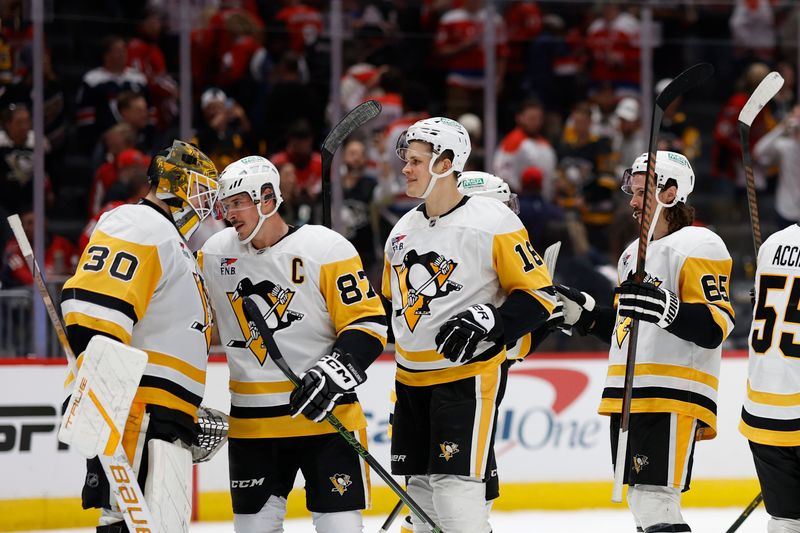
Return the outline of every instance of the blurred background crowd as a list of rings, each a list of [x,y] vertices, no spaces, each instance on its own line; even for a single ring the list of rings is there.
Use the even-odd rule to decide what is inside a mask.
[[[331,85],[331,2],[320,0],[190,0],[192,141],[213,158],[219,170],[247,154],[266,155],[280,171],[285,217],[296,225],[320,222],[321,142],[331,125],[332,94],[345,112],[367,99],[378,99],[384,112],[345,143],[337,161],[342,190],[341,231],[354,243],[373,282],[379,285],[383,243],[391,226],[418,201],[405,196],[401,162],[393,152],[397,137],[420,117],[445,115],[463,122],[474,144],[468,170],[485,170],[503,177],[520,198],[521,217],[538,252],[557,240],[563,243],[555,278],[608,302],[616,281],[616,259],[639,230],[619,186],[622,173],[647,146],[650,103],[671,78],[695,62],[710,61],[716,68],[715,78],[666,109],[658,148],[685,153],[694,167],[698,183],[689,201],[696,208],[697,222],[720,233],[735,259],[731,295],[739,319],[727,347],[745,347],[750,313],[749,295],[754,264],[736,119],[751,91],[771,69],[779,71],[787,82],[750,130],[764,236],[800,218],[800,110],[796,107],[800,6],[794,0],[642,0],[638,1],[490,0],[489,20],[486,0],[341,0],[342,77]],[[32,238],[33,143],[43,143],[45,152],[46,253],[40,261],[54,286],[71,274],[99,215],[123,203],[137,201],[147,190],[146,172],[151,156],[179,135],[179,36],[182,0],[45,0],[44,139],[35,139],[32,130],[32,28],[29,1],[0,0],[0,216],[18,213]],[[31,276],[4,221],[0,227],[0,357],[30,353]],[[594,349],[591,339],[571,339],[559,334],[546,341],[546,350]],[[484,92],[489,83],[498,95],[490,129],[486,125]],[[492,30],[494,80],[486,80],[485,32]],[[646,38],[654,50],[650,61],[642,63],[641,42]],[[645,5],[653,19],[642,20]]]

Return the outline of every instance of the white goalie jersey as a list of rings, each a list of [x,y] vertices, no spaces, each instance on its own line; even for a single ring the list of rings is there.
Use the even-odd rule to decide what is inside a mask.
[[[706,438],[713,438],[716,434],[717,393],[721,358],[721,346],[709,350],[683,339],[654,324],[640,321],[639,326],[631,409],[632,413],[655,412],[676,412],[697,418],[707,425]],[[730,334],[734,324],[734,313],[729,300],[728,291],[732,260],[723,241],[713,232],[705,228],[689,226],[654,241],[648,247],[646,261],[647,281],[672,291],[682,303],[697,303],[706,305],[715,323],[721,328],[723,341]],[[599,410],[600,414],[620,413],[621,409],[631,318],[618,316],[611,340],[608,373]],[[618,263],[618,273],[620,281],[627,279],[636,268],[638,241],[634,241],[624,251]]]
[[[550,314],[556,303],[555,296],[543,289],[553,284],[543,261],[530,244],[526,230],[514,213],[502,203],[486,197],[474,196],[464,198],[456,208],[441,217],[428,218],[421,206],[404,215],[389,235],[384,251],[383,294],[392,303],[391,324],[394,335],[397,366],[396,380],[407,385],[423,386],[449,382],[477,375],[500,364],[506,357],[505,349],[492,353],[493,343],[483,342],[477,346],[475,359],[467,364],[453,363],[436,351],[435,336],[446,320],[474,304],[491,304],[499,308],[513,291],[522,291],[532,296]],[[525,356],[530,345],[530,336],[525,336],[516,351]]]
[[[300,375],[332,350],[338,337],[346,332],[358,332],[386,345],[386,330],[383,307],[365,275],[360,259],[352,245],[340,235],[322,226],[307,225],[294,229],[272,246],[261,250],[240,243],[234,228],[228,228],[211,237],[203,247],[198,259],[206,276],[222,343],[225,349],[230,369],[231,410],[229,436],[235,438],[264,438],[305,436],[336,432],[330,424],[317,424],[302,416],[291,418],[289,414],[289,398],[294,387],[269,357],[260,335],[244,314],[242,306],[243,298],[249,295],[266,313],[266,321],[285,360],[296,374]],[[354,394],[349,394],[333,412],[350,431],[366,428],[366,420]]]
[[[207,362],[212,330],[212,315],[202,276],[194,257],[172,220],[156,207],[146,203],[120,206],[101,217],[81,258],[75,274],[64,284],[61,307],[71,344],[81,352],[93,334],[104,334],[148,353],[148,363],[134,401],[168,407],[185,413],[195,418],[204,393]]]
[[[743,406],[739,428],[742,434],[755,443],[777,446],[800,446],[800,226],[794,224],[768,237],[759,250],[757,271],[755,279],[756,305],[749,340],[749,367],[746,399]]]

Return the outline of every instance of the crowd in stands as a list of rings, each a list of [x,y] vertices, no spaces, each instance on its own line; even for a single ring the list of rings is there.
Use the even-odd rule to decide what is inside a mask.
[[[700,60],[710,60],[718,69],[713,82],[665,110],[659,147],[685,153],[704,182],[699,192],[726,197],[734,210],[745,210],[741,196],[744,183],[736,118],[751,91],[770,70],[779,70],[787,81],[782,91],[750,130],[759,189],[769,194],[777,188],[775,227],[800,218],[799,123],[795,84],[798,5],[774,0],[654,2],[654,88],[640,86],[642,22],[640,2],[602,1],[571,2],[508,0],[497,2],[490,22],[484,0],[343,0],[344,72],[338,91],[344,111],[371,97],[382,102],[383,114],[343,145],[340,162],[345,234],[355,245],[372,280],[379,284],[381,246],[393,223],[418,201],[407,197],[394,144],[404,129],[421,118],[442,114],[461,121],[471,133],[473,148],[468,170],[487,170],[504,178],[520,198],[520,215],[538,252],[559,239],[564,243],[559,278],[603,298],[615,282],[616,258],[638,229],[618,188],[623,171],[647,146],[648,132],[641,130],[652,110],[641,107],[642,90],[657,95],[678,72]],[[69,274],[99,216],[122,203],[137,201],[147,189],[146,171],[151,157],[178,135],[178,32],[182,19],[178,0],[84,2],[65,0],[53,4],[47,18],[44,67],[44,140],[48,226],[46,270],[52,277]],[[211,157],[219,169],[248,154],[268,156],[281,173],[285,218],[295,224],[320,223],[321,159],[318,147],[330,124],[330,3],[322,0],[190,0],[193,142]],[[23,0],[0,0],[0,215],[20,213],[30,226],[33,178],[32,87],[32,25]],[[489,164],[483,144],[484,28],[493,27],[499,141]],[[1,232],[0,288],[31,284],[30,276],[22,273],[18,246],[4,228]],[[700,210],[698,223],[714,224],[718,209]]]

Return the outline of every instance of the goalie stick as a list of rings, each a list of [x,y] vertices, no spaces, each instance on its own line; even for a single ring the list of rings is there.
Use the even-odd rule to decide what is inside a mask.
[[[326,416],[327,420],[369,466],[376,472],[419,519],[425,522],[433,533],[443,533],[442,529],[437,525],[380,464],[344,426],[331,412]],[[287,364],[280,351],[257,305],[250,297],[246,296],[243,301],[243,308],[245,315],[249,321],[253,322],[261,335],[269,357],[274,361],[276,365],[292,384],[297,388],[300,384],[300,379]]]
[[[119,438],[113,449],[98,449],[97,454],[121,513],[130,531],[146,531],[156,533],[157,529],[141,488],[138,483],[136,475],[127,460]],[[77,379],[79,374],[75,356],[68,341],[67,335],[34,256],[32,248],[23,229],[18,215],[11,215],[7,220],[18,243],[21,251],[34,277],[37,287],[60,343],[65,352],[69,368],[76,379],[76,390],[86,383],[78,383]],[[112,423],[110,429],[112,434],[122,435],[122,431]],[[82,395],[70,400],[70,406],[73,410]],[[93,391],[89,389],[85,391],[88,397],[95,401]],[[106,423],[111,421],[106,417]],[[99,410],[104,408],[98,405]]]
[[[755,185],[751,160],[749,135],[752,124],[757,115],[777,93],[783,86],[784,80],[778,72],[773,71],[764,78],[753,92],[739,114],[738,122],[744,168],[745,170],[747,195],[754,249],[756,262],[762,240]],[[734,533],[761,502],[764,496],[760,491],[725,533]]]
[[[753,92],[739,114],[738,122],[744,168],[745,168],[747,194],[755,254],[756,259],[762,240],[751,157],[749,136],[752,123],[757,115],[777,93],[784,84],[784,80],[779,73],[773,71],[764,78]]]
[[[375,100],[368,100],[354,108],[329,132],[322,144],[322,192],[323,225],[328,228],[332,228],[331,211],[331,168],[334,155],[346,138],[365,124],[380,114],[382,109],[380,103]]]
[[[651,234],[651,226],[656,212],[655,198],[657,193],[655,171],[657,148],[657,139],[664,112],[668,106],[684,93],[711,77],[715,69],[708,63],[699,63],[685,70],[669,83],[657,97],[653,109],[648,148],[648,160],[639,235],[636,269],[634,279],[638,282],[643,281],[645,274],[645,264],[647,248]],[[631,323],[629,335],[621,413],[621,420],[616,453],[612,501],[618,503],[622,501],[622,494],[627,446],[637,341],[638,337],[638,320],[633,319]]]

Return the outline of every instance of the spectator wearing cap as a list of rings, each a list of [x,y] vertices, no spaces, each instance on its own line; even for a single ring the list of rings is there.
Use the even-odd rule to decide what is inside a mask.
[[[89,218],[97,216],[108,201],[107,195],[118,183],[126,187],[132,172],[143,169],[146,173],[151,158],[133,147],[127,147],[115,154],[112,160],[107,162],[100,166],[95,174],[89,195]],[[112,145],[112,150],[117,148]]]
[[[315,204],[321,190],[322,166],[321,154],[313,149],[313,134],[308,122],[304,120],[299,120],[290,127],[287,138],[287,142],[285,150],[273,154],[270,159],[277,168],[287,162],[291,162],[295,167],[296,171],[298,195],[305,203]]]
[[[616,176],[621,176],[628,165],[647,149],[646,141],[641,127],[640,112],[640,104],[635,98],[625,97],[617,104],[614,114],[617,119],[614,134],[612,138],[612,147],[616,163]]]
[[[225,92],[218,88],[209,88],[201,96],[201,106],[204,123],[198,130],[192,142],[211,158],[217,168],[222,169],[231,163],[256,151],[251,136],[251,125],[243,108],[235,100],[228,98]]]
[[[544,175],[540,168],[532,165],[523,170],[521,178],[521,188],[518,194],[520,212],[519,217],[526,229],[535,250],[543,250],[558,240],[564,241],[566,238],[563,231],[565,215],[564,210],[542,196],[542,187],[544,180]]]
[[[691,124],[686,113],[679,111],[683,97],[679,95],[664,111],[660,128],[658,150],[674,151],[683,154],[692,162],[701,154],[701,139],[699,129]],[[656,84],[654,92],[656,97],[671,83],[672,79],[666,78],[661,80]]]
[[[542,129],[544,121],[544,110],[541,102],[536,99],[530,99],[523,102],[515,117],[516,127],[503,138],[494,156],[494,173],[506,180],[512,190],[516,192],[520,191],[522,174],[525,169],[532,166],[537,167],[543,175],[542,194],[545,199],[551,200],[553,196],[553,190],[557,160],[556,151],[550,143],[542,134]]]

